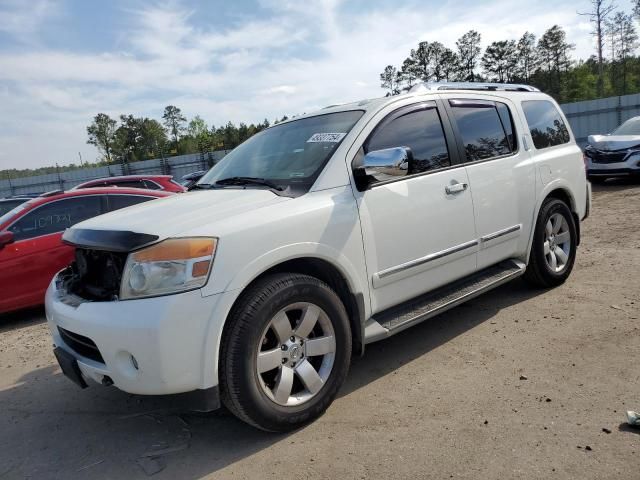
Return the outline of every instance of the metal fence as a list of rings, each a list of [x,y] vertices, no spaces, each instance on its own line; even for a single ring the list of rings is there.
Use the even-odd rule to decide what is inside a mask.
[[[0,180],[0,198],[11,195],[35,193],[40,193],[58,189],[65,190],[85,181],[112,176],[139,174],[171,174],[178,180],[182,176],[197,170],[207,169],[224,156],[227,151],[218,151],[204,154],[193,154],[101,167],[89,168],[37,176]],[[608,133],[629,118],[640,115],[640,94],[634,94],[561,105],[581,148],[586,145],[588,135]]]
[[[179,180],[182,176],[195,171],[208,169],[225,155],[227,151],[217,151],[204,154],[191,154],[159,159],[155,159],[100,167],[86,168],[70,171],[34,176],[11,179],[0,179],[0,198],[12,195],[40,193],[55,190],[67,190],[83,182],[99,178],[127,175],[135,175],[168,174]]]
[[[578,144],[582,147],[586,146],[588,136],[594,134],[605,134],[610,132],[623,122],[632,117],[640,115],[640,94],[632,94],[601,99],[565,104],[561,106],[570,124]]]

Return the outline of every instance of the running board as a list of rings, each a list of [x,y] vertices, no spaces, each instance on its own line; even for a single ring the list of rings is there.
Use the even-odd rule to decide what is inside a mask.
[[[467,277],[374,315],[365,323],[365,343],[371,343],[385,338],[450,309],[521,275],[525,272],[526,264],[516,260],[507,260],[475,273]]]

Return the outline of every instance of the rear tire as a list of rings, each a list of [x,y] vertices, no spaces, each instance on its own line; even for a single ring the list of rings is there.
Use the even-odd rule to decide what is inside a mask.
[[[243,294],[232,311],[223,335],[220,359],[221,398],[225,406],[240,419],[260,429],[275,432],[286,432],[297,428],[319,417],[333,401],[348,372],[351,355],[351,332],[346,311],[337,294],[325,283],[311,276],[285,273],[269,275],[258,281]]]
[[[548,288],[560,285],[565,282],[572,270],[575,261],[577,232],[574,218],[568,206],[561,200],[554,198],[547,198],[543,203],[537,219],[534,234],[529,260],[524,278],[531,285],[540,288]]]

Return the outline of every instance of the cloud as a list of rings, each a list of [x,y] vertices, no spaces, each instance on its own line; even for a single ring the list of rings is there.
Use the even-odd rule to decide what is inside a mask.
[[[31,0],[27,1],[17,0],[5,0],[0,6],[0,31],[9,35],[19,42],[30,44],[34,42],[36,33],[41,25],[47,20],[55,16],[59,13],[59,7],[56,1],[50,0]]]
[[[383,95],[378,83],[379,72],[388,64],[399,65],[420,40],[439,41],[454,48],[456,39],[471,28],[481,31],[484,46],[494,40],[519,37],[527,30],[539,36],[556,22],[565,28],[569,40],[577,45],[573,56],[586,58],[594,49],[589,24],[575,13],[575,4],[549,0],[521,2],[516,9],[510,1],[439,3],[431,6],[409,0],[386,3],[368,2],[359,6],[336,0],[259,0],[259,9],[217,23],[202,21],[200,11],[181,2],[137,4],[139,8],[127,7],[116,13],[119,20],[108,25],[120,40],[99,49],[69,44],[54,48],[38,43],[39,32],[47,18],[58,17],[57,28],[72,28],[74,22],[83,21],[50,0],[6,0],[0,7],[0,31],[22,46],[0,45],[0,100],[5,114],[0,119],[0,168],[75,162],[79,150],[85,159],[94,160],[98,153],[86,143],[86,126],[98,111],[114,116],[123,113],[159,118],[165,105],[178,105],[189,118],[198,114],[211,124],[254,122],[309,112],[327,105]]]

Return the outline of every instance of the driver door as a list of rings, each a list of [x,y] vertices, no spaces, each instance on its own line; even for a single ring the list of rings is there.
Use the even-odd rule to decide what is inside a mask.
[[[476,268],[477,244],[472,199],[466,169],[458,161],[451,128],[443,111],[435,101],[427,101],[381,112],[378,124],[363,143],[358,155],[393,147],[409,147],[414,155],[407,175],[390,181],[372,182],[362,191],[355,192],[359,210],[371,293],[372,313],[376,313],[474,272]]]

